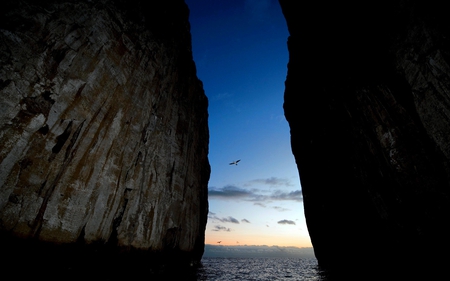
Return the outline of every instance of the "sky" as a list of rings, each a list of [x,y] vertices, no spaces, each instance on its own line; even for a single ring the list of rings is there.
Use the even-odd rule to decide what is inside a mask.
[[[304,219],[302,195],[299,175],[291,149],[289,127],[284,115],[283,108],[284,82],[286,78],[288,58],[287,39],[289,35],[284,17],[277,0],[185,0],[190,10],[190,18],[193,56],[197,69],[197,76],[203,83],[204,89],[209,101],[209,128],[210,132],[209,159],[211,167],[211,177],[208,185],[209,205],[208,221],[205,236],[205,243],[217,245],[254,245],[312,247]],[[230,162],[241,159],[238,165],[229,165]]]

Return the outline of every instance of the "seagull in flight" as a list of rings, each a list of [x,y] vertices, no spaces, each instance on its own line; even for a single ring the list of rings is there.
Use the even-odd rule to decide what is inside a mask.
[[[241,160],[238,160],[234,161],[228,164],[231,165],[238,165],[238,162]]]

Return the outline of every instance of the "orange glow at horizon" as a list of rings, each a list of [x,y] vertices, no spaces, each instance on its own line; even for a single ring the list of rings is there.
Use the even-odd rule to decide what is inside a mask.
[[[226,236],[230,235],[224,235],[224,232],[219,234],[212,234],[206,235],[205,240],[205,244],[215,245],[234,246],[242,246],[246,245],[251,246],[261,246],[265,245],[268,246],[297,247],[301,248],[308,247],[312,247],[309,237],[303,237],[299,235],[298,237],[283,237],[281,234],[280,237],[268,236],[247,236],[241,237],[237,236],[232,238]]]

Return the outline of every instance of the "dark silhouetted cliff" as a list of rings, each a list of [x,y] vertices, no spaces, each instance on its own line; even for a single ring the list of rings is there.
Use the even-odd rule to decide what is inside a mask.
[[[299,171],[303,192],[306,221],[317,259],[324,268],[351,271],[360,268],[383,269],[404,266],[412,272],[423,266],[437,270],[448,261],[450,231],[448,226],[450,210],[450,94],[450,26],[445,7],[435,1],[362,1],[350,4],[339,1],[323,1],[311,3],[279,0],[286,19],[290,34],[288,45],[290,57],[286,82],[284,110],[291,129],[292,148]]]

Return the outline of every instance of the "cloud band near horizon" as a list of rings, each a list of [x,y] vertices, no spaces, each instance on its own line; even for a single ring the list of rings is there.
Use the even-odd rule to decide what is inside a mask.
[[[249,190],[238,187],[232,185],[228,185],[221,188],[217,188],[211,187],[208,191],[208,197],[214,199],[225,200],[232,199],[234,200],[239,199],[247,201],[261,202],[268,201],[290,201],[303,202],[302,190],[297,190],[289,192],[279,191],[281,190],[273,191],[270,195],[266,195],[259,193],[259,190],[255,189]]]

